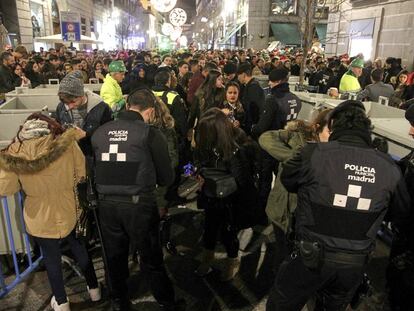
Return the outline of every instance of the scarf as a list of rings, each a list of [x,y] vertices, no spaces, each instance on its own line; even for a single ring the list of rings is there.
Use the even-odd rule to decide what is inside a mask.
[[[33,139],[41,137],[50,134],[50,131],[48,127],[48,123],[46,121],[40,120],[36,119],[38,120],[29,120],[24,123],[18,135],[19,140],[21,141]]]

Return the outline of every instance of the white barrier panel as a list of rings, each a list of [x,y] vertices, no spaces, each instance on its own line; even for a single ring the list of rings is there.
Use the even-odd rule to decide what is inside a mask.
[[[405,111],[400,109],[379,104],[375,102],[363,102],[368,115],[370,118],[374,126],[373,135],[386,138],[389,144],[389,153],[399,157],[403,157],[409,153],[414,147],[414,141],[408,134],[410,127],[409,123],[404,117]],[[334,108],[344,100],[331,99],[328,95],[303,92],[292,92],[301,99],[303,104],[301,112],[299,114],[299,118],[307,120],[312,120],[316,115],[317,109],[321,107]]]

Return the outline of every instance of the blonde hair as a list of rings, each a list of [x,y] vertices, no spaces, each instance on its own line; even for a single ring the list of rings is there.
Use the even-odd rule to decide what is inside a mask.
[[[159,97],[156,97],[154,118],[151,123],[151,124],[157,126],[155,127],[169,129],[174,128],[175,123],[174,119],[171,115],[167,106]]]

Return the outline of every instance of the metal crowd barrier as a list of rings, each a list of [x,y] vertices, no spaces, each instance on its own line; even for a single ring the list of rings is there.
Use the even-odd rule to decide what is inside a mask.
[[[0,232],[5,237],[7,236],[8,245],[11,251],[11,255],[13,260],[14,272],[14,277],[12,276],[7,277],[7,279],[12,279],[6,282],[6,277],[3,272],[0,264],[0,299],[5,296],[37,268],[40,262],[44,258],[40,255],[34,262],[32,259],[31,248],[23,217],[23,197],[20,192],[15,195],[17,198],[16,207],[20,216],[15,220],[20,222],[20,226],[21,232],[18,232],[22,235],[23,243],[23,254],[27,257],[28,266],[20,268],[18,260],[18,253],[16,249],[15,239],[18,239],[13,233],[13,225],[7,197],[0,197],[1,201],[2,211],[5,221],[5,227],[2,228],[4,232]]]

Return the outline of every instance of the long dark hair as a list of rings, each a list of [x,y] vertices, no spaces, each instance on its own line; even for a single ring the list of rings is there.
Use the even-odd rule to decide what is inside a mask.
[[[230,160],[233,155],[236,146],[234,129],[232,124],[224,113],[219,108],[211,108],[204,113],[197,127],[196,140],[196,151],[200,158],[206,159],[211,158],[212,155],[215,155],[226,161]]]
[[[213,103],[218,91],[216,85],[216,83],[217,79],[223,74],[219,71],[214,69],[210,70],[208,75],[201,86],[197,92],[196,96],[201,96],[204,100],[200,102],[200,107],[201,111],[204,111],[210,108],[214,108],[210,106]],[[221,92],[223,92],[222,89]]]

